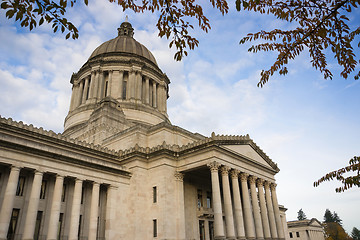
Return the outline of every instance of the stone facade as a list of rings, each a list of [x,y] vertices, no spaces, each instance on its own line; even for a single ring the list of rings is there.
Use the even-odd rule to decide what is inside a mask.
[[[208,137],[193,133],[171,124],[167,115],[166,103],[170,81],[159,68],[151,52],[133,38],[133,30],[130,23],[125,22],[118,28],[119,36],[102,44],[94,51],[89,59],[71,79],[73,88],[69,111],[62,134],[58,134],[8,119],[0,117],[0,239],[45,239],[49,240],[62,239],[105,239],[109,240],[130,239],[204,240],[221,239],[285,239],[287,232],[284,226],[285,210],[278,203],[274,176],[279,170],[277,166],[254,142],[249,136],[226,136],[213,134]]]
[[[308,219],[299,221],[290,221],[287,223],[289,234],[286,238],[286,239],[293,240],[323,240],[325,239],[322,225],[317,219],[313,218],[312,219]]]

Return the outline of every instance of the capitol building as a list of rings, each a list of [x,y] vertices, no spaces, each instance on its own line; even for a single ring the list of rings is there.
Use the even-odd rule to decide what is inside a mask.
[[[72,93],[69,110],[64,123],[64,132],[58,134],[0,116],[0,240],[151,240],[236,240],[282,240],[287,238],[285,208],[279,205],[276,192],[275,174],[279,172],[279,168],[248,135],[227,136],[213,134],[206,136],[172,125],[167,114],[170,80],[161,70],[151,52],[133,38],[134,30],[127,20],[118,29],[118,36],[98,46],[81,68],[71,76]]]

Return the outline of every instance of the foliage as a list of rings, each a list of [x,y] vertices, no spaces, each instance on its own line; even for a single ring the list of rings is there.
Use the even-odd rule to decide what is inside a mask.
[[[319,184],[325,181],[328,181],[336,179],[336,180],[340,181],[343,185],[335,189],[336,192],[343,192],[353,187],[354,186],[360,187],[360,157],[355,156],[349,161],[349,165],[345,167],[335,171],[328,173],[315,182],[314,183],[315,188],[316,187],[320,185]],[[353,174],[355,175],[348,176],[344,176],[345,173],[349,173],[351,172],[355,173]]]
[[[324,223],[328,223],[332,222],[337,223],[340,225],[342,225],[342,221],[338,215],[335,211],[332,214],[331,211],[328,209],[326,209],[324,215]]]
[[[266,51],[278,51],[278,57],[270,68],[261,72],[261,78],[258,86],[263,86],[276,71],[281,75],[288,74],[287,63],[297,57],[305,48],[309,51],[312,66],[319,70],[323,73],[325,79],[330,79],[334,76],[327,66],[327,49],[331,50],[342,69],[341,76],[346,79],[354,71],[359,59],[357,57],[353,48],[357,36],[360,32],[360,27],[356,26],[352,28],[348,25],[351,14],[360,4],[360,0],[277,0],[235,0],[237,11],[252,11],[262,14],[272,15],[281,20],[289,22],[295,29],[287,30],[276,29],[269,31],[260,31],[256,33],[250,33],[240,40],[241,44],[258,40],[264,41],[247,49],[251,52]],[[188,54],[187,49],[193,49],[200,44],[198,40],[190,35],[189,30],[194,28],[189,19],[196,19],[201,30],[207,32],[211,28],[209,20],[204,14],[202,9],[206,7],[206,2],[199,3],[194,0],[156,0],[152,1],[146,0],[139,1],[133,0],[107,0],[122,6],[123,10],[131,10],[137,13],[148,11],[152,13],[160,13],[157,25],[160,37],[172,38],[168,47],[176,46],[177,51],[174,57],[178,61]],[[21,26],[31,29],[46,22],[51,24],[54,32],[58,31],[67,32],[66,37],[78,38],[78,29],[64,17],[67,9],[74,6],[76,0],[27,0],[2,0],[1,8],[6,10],[6,16],[21,22]],[[209,0],[211,6],[219,10],[222,15],[228,14],[229,9],[228,2],[224,0]],[[359,78],[360,72],[355,73],[355,79]],[[88,5],[88,0],[84,0],[84,4]],[[356,47],[360,47],[360,41]]]
[[[354,240],[360,240],[360,230],[355,227],[352,229],[351,236],[353,239]]]
[[[324,223],[325,239],[328,240],[349,240],[351,239],[345,231],[341,225],[335,222],[327,222],[329,223]]]
[[[300,220],[305,220],[306,218],[306,216],[302,209],[302,208],[296,213],[298,214],[297,219]]]
[[[260,31],[254,34],[250,33],[239,42],[242,44],[260,39],[265,40],[265,42],[250,47],[249,52],[268,51],[277,51],[278,55],[276,60],[270,68],[261,72],[261,78],[258,86],[263,86],[275,72],[279,72],[280,76],[288,73],[287,64],[297,56],[306,48],[309,52],[312,66],[320,71],[323,75],[325,79],[332,79],[333,75],[327,66],[327,53],[326,49],[330,48],[338,63],[342,68],[341,76],[346,79],[355,69],[358,60],[352,45],[356,35],[360,34],[360,27],[358,26],[354,29],[350,29],[348,23],[351,12],[360,5],[360,1],[356,0],[290,0],[284,1],[262,0],[236,0],[237,7],[240,12],[242,6],[244,10],[252,11],[274,15],[277,18],[292,23],[296,26],[290,30],[275,29],[271,31]],[[360,71],[355,75],[355,79],[360,78]],[[356,46],[360,48],[360,41]]]

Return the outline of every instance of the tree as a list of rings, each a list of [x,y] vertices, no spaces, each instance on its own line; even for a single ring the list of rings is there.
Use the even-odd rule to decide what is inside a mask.
[[[335,222],[327,222],[329,223],[324,223],[324,227],[325,235],[326,240],[350,240],[350,238],[341,225]]]
[[[354,186],[360,187],[360,157],[354,156],[356,157],[352,158],[349,162],[349,165],[345,167],[335,171],[330,172],[325,175],[315,182],[314,181],[314,186],[317,187],[321,183],[325,181],[330,181],[335,179],[341,182],[343,185],[339,187],[335,188],[335,191],[339,193],[349,189],[353,187]],[[353,173],[353,175],[348,176],[344,176],[344,174],[348,174],[349,173]]]
[[[305,220],[306,218],[306,216],[302,209],[302,208],[296,213],[298,214],[297,219],[300,220]]]
[[[353,239],[354,240],[360,240],[360,230],[355,227],[352,229],[351,236]]]
[[[353,48],[356,43],[356,38],[360,33],[360,26],[352,27],[348,25],[349,17],[360,4],[360,0],[250,0],[235,0],[236,8],[239,12],[248,11],[271,15],[281,20],[291,23],[294,28],[289,30],[281,29],[274,29],[270,31],[262,30],[256,33],[250,33],[240,40],[240,44],[253,41],[262,40],[261,43],[252,46],[247,50],[251,52],[266,51],[274,51],[278,53],[277,59],[268,70],[262,70],[258,86],[262,87],[274,73],[278,72],[281,76],[288,73],[287,64],[306,49],[310,55],[312,66],[320,71],[326,79],[332,79],[333,75],[327,65],[327,58],[331,50],[342,70],[340,76],[346,79],[354,71],[359,59]],[[180,60],[187,55],[187,49],[193,49],[200,44],[198,40],[190,35],[189,30],[195,28],[190,22],[192,18],[197,20],[199,28],[206,32],[211,28],[209,20],[203,13],[204,2],[198,3],[193,0],[184,1],[176,0],[164,0],[154,1],[144,0],[140,1],[132,0],[108,0],[122,6],[124,11],[128,9],[138,13],[148,11],[152,13],[160,13],[157,25],[160,37],[172,38],[168,46],[178,49],[174,56],[175,60]],[[22,27],[27,27],[31,30],[35,27],[46,22],[51,24],[54,32],[58,31],[67,32],[66,37],[78,38],[78,29],[64,17],[67,9],[75,5],[76,0],[60,0],[56,2],[49,0],[2,0],[1,8],[6,10],[6,16],[20,22]],[[222,15],[228,14],[229,9],[228,2],[224,0],[209,0],[211,6],[219,10]],[[353,76],[357,80],[360,76],[360,71]],[[88,0],[84,0],[84,4],[88,5]],[[360,41],[355,47],[360,48]]]
[[[326,209],[325,212],[324,217],[324,221],[325,223],[334,222],[334,218],[333,215],[329,209]]]
[[[334,210],[333,217],[333,221],[339,224],[340,225],[342,225],[341,221],[342,223],[342,221],[336,212]]]

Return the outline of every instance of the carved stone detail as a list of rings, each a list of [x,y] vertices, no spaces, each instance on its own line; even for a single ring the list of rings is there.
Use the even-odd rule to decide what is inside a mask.
[[[209,167],[211,172],[217,171],[215,172],[217,172],[219,168],[221,165],[221,164],[215,161],[213,162],[212,162],[206,165]]]
[[[179,181],[181,181],[182,182],[184,178],[184,174],[177,171],[175,171],[174,175],[176,180]]]
[[[231,169],[231,168],[227,166],[223,166],[219,169],[221,170],[221,174],[224,176],[225,175],[226,177],[229,173]]]
[[[232,169],[230,173],[231,177],[232,178],[238,178],[240,173],[240,170],[234,169],[233,170]]]
[[[241,174],[240,172],[240,177],[241,181],[247,181],[247,179],[249,175],[249,174],[242,172]]]

